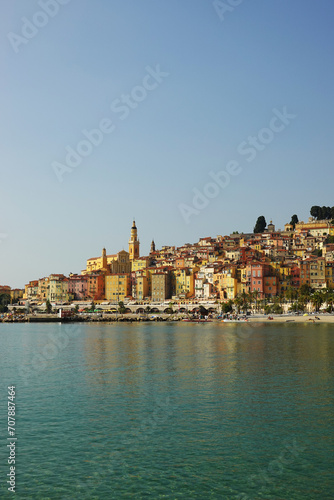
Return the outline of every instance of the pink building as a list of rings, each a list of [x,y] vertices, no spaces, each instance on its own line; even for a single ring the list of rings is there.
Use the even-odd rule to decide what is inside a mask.
[[[275,280],[274,279],[265,291],[265,283],[269,283],[268,278],[265,282],[265,278],[270,277],[271,273],[270,265],[257,261],[252,261],[247,264],[247,272],[249,287],[249,291],[252,292],[256,291],[259,292],[259,297],[262,298],[264,297],[266,292],[269,292],[269,286],[271,287],[270,294],[271,295],[277,294],[277,289],[272,288],[275,281],[275,286],[277,285]]]
[[[88,288],[87,283],[88,278],[87,275],[71,275],[68,279],[68,290],[69,294],[72,294],[74,300],[85,300],[87,297],[87,292]]]

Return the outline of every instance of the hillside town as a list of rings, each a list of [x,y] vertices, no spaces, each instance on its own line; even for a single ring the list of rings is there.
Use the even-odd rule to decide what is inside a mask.
[[[196,243],[187,243],[180,247],[165,246],[158,250],[152,240],[149,256],[140,256],[140,244],[135,220],[131,228],[128,251],[122,250],[115,254],[108,254],[105,247],[99,256],[89,258],[81,274],[55,274],[30,281],[23,290],[13,289],[6,285],[0,286],[0,294],[7,297],[7,302],[14,304],[61,305],[74,303],[80,307],[80,303],[91,301],[97,304],[140,304],[199,303],[207,302],[223,304],[226,310],[232,303],[239,309],[250,303],[269,312],[280,312],[283,303],[292,303],[295,310],[304,310],[305,304],[312,299],[317,311],[324,303],[332,309],[334,282],[334,221],[330,219],[318,219],[311,216],[307,222],[299,222],[296,215],[284,226],[284,230],[276,229],[272,221],[267,225],[262,215],[256,232],[244,234],[236,232],[227,236],[203,237]]]

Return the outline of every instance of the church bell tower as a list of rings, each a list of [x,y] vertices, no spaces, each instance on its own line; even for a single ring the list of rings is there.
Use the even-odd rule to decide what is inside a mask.
[[[139,258],[139,247],[140,243],[138,239],[137,238],[137,230],[136,225],[134,220],[133,223],[131,230],[131,234],[129,242],[129,257],[130,261],[134,260]]]
[[[100,267],[104,270],[107,270],[108,266],[107,263],[107,259],[106,250],[107,249],[103,248],[102,253],[101,262],[102,266]]]

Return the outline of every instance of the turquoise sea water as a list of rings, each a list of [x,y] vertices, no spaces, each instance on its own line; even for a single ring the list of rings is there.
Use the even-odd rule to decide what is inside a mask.
[[[68,326],[59,324],[0,324],[0,384],[0,498],[14,497],[7,490],[7,385],[16,385],[16,492],[18,499],[228,499],[325,500],[334,498],[334,424],[333,393],[334,325],[316,324],[230,324],[143,323],[139,324],[81,324]]]

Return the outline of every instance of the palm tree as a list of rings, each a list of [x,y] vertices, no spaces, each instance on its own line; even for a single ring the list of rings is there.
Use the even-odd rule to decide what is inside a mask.
[[[304,284],[299,288],[298,295],[298,301],[302,306],[303,304],[303,310],[304,310],[306,305],[310,302],[311,298],[311,296],[314,291],[308,284]]]
[[[295,301],[296,300],[298,296],[298,292],[294,287],[290,286],[289,286],[286,291],[286,293],[285,295],[288,301],[291,302]]]
[[[257,313],[258,310],[258,300],[260,293],[258,290],[254,290],[253,292],[253,296],[255,300],[255,309]]]
[[[233,311],[233,301],[231,300],[229,300],[226,302],[221,303],[221,309],[224,314],[229,313]]]
[[[237,312],[239,315],[240,311],[240,310],[243,304],[243,300],[241,296],[239,295],[237,295],[234,299],[234,303],[237,309]]]
[[[242,301],[242,309],[245,311],[243,312],[247,312],[247,309],[250,301],[249,296],[244,290],[241,295]]]
[[[279,303],[281,307],[283,303],[284,305],[285,301],[286,301],[284,292],[281,292],[278,297],[279,299]]]
[[[264,309],[267,303],[267,300],[265,299],[263,299],[259,301],[258,304],[258,310],[262,311],[263,313],[264,311]]]
[[[312,304],[315,308],[316,312],[318,312],[325,299],[323,292],[321,290],[317,290],[311,297],[311,302]]]
[[[328,312],[332,312],[333,310],[334,296],[334,292],[333,288],[329,287],[324,290],[325,301],[327,306]]]
[[[125,313],[125,309],[126,309],[124,305],[124,302],[123,301],[119,301],[118,307],[118,311],[120,314],[124,314]]]
[[[253,292],[249,291],[248,293],[245,293],[245,295],[242,295],[244,302],[244,304],[247,300],[247,308],[249,305],[252,309],[252,305],[254,301],[254,297]]]

